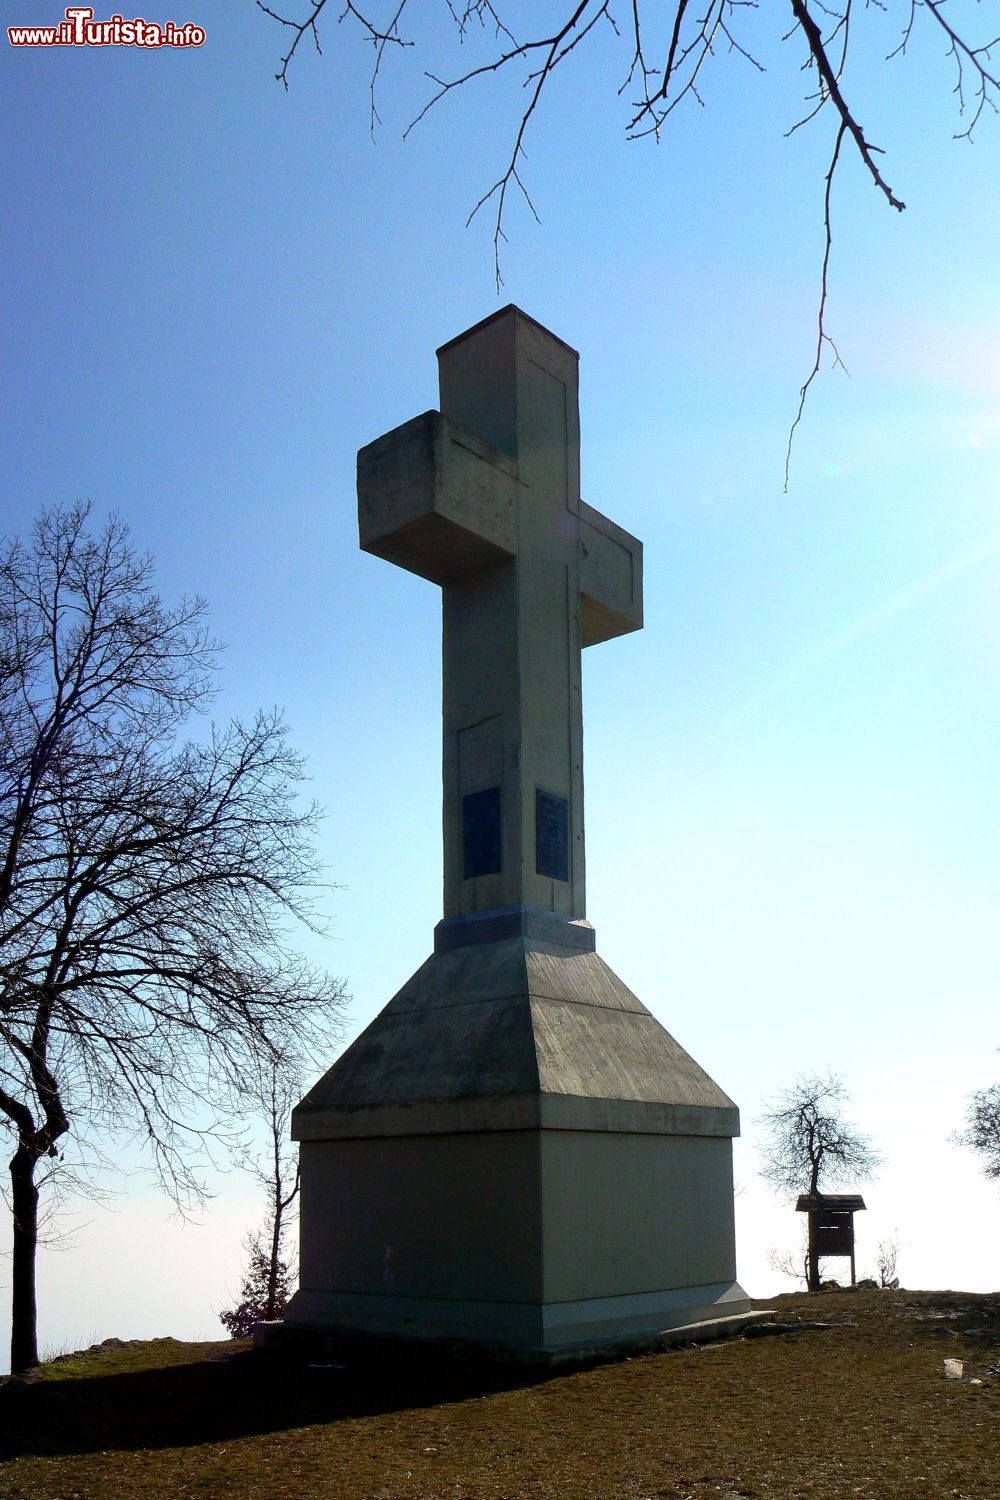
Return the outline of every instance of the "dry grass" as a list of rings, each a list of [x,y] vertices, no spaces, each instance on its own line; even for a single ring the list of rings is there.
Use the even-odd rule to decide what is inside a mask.
[[[290,1369],[256,1361],[241,1345],[155,1342],[65,1359],[46,1366],[29,1389],[0,1390],[0,1500],[75,1500],[79,1497],[355,1497],[359,1500],[516,1500],[527,1497],[699,1500],[808,1496],[815,1500],[955,1500],[995,1500],[1000,1494],[1000,1372],[1000,1294],[837,1292],[772,1299],[781,1320],[820,1319],[832,1327],[685,1349],[548,1376],[429,1361],[425,1356],[368,1367]],[[944,1380],[944,1357],[964,1359],[965,1380]]]

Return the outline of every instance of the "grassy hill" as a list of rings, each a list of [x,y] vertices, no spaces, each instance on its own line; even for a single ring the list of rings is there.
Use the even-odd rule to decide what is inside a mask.
[[[365,1365],[289,1367],[258,1360],[241,1344],[185,1344],[171,1340],[108,1347],[50,1363],[26,1384],[0,1384],[0,1500],[88,1500],[92,1497],[348,1497],[360,1500],[517,1500],[528,1497],[700,1500],[807,1496],[814,1500],[998,1500],[1000,1485],[1000,1295],[848,1291],[770,1299],[779,1321],[830,1325],[650,1355],[556,1374],[430,1360],[426,1355]],[[963,1380],[944,1379],[944,1358],[964,1361]]]

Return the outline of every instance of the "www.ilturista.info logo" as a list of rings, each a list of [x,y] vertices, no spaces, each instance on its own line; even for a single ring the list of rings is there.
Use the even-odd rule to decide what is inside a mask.
[[[120,14],[113,14],[108,20],[94,21],[94,9],[88,5],[65,8],[65,19],[52,26],[8,26],[7,33],[11,45],[32,47],[61,46],[107,46],[178,47],[201,46],[205,40],[205,29],[190,22],[182,25],[171,21],[151,22],[141,18],[127,20]]]

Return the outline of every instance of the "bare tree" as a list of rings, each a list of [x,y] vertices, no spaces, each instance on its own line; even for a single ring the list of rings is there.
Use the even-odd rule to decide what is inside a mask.
[[[826,1186],[849,1181],[862,1181],[873,1175],[882,1161],[867,1136],[844,1118],[843,1107],[849,1097],[842,1078],[830,1073],[800,1077],[791,1088],[780,1095],[775,1105],[762,1116],[760,1122],[767,1130],[769,1140],[764,1146],[760,1175],[781,1192],[819,1195]]]
[[[968,1104],[965,1129],[957,1135],[958,1142],[971,1148],[980,1156],[982,1169],[986,1176],[995,1180],[1000,1179],[1000,1083],[971,1094]]]
[[[260,1265],[258,1317],[267,1321],[278,1317],[283,1310],[290,1273],[284,1253],[284,1236],[293,1221],[300,1189],[299,1151],[290,1143],[289,1122],[292,1109],[304,1090],[301,1081],[302,1067],[296,1063],[270,1059],[260,1071],[255,1089],[259,1114],[264,1126],[265,1154],[245,1153],[243,1163],[265,1191],[267,1206],[265,1224],[260,1232],[250,1237],[247,1244],[252,1263]]]
[[[865,1180],[882,1164],[868,1137],[843,1117],[843,1107],[849,1097],[842,1079],[831,1073],[802,1077],[759,1119],[769,1136],[762,1148],[761,1176],[781,1192],[821,1196],[824,1188],[841,1182]],[[819,1260],[810,1251],[807,1282],[811,1291],[819,1290]]]
[[[10,1171],[13,1230],[12,1370],[37,1364],[35,1269],[39,1200],[38,1166],[91,1129],[144,1140],[163,1184],[180,1205],[199,1199],[201,1166],[215,1141],[237,1141],[247,1088],[265,1059],[280,1068],[291,1041],[339,1011],[343,986],[305,964],[290,945],[296,921],[319,927],[314,903],[319,873],[311,842],[318,811],[295,802],[302,769],[275,711],[181,740],[187,719],[208,700],[217,648],[205,629],[205,605],[197,598],[166,609],[153,590],[151,561],[136,554],[124,523],[113,519],[99,536],[87,533],[88,506],[43,513],[30,543],[9,539],[0,552],[0,1124],[14,1140]]]
[[[898,1272],[898,1258],[902,1245],[898,1235],[898,1231],[894,1231],[892,1237],[879,1241],[877,1248],[877,1269],[880,1289],[897,1289],[899,1285]]]
[[[803,1235],[799,1248],[795,1250],[772,1248],[767,1253],[767,1262],[770,1269],[776,1273],[788,1277],[797,1282],[801,1280],[808,1288],[809,1282],[809,1255],[807,1241]]]
[[[281,1317],[293,1289],[294,1270],[284,1252],[285,1236],[295,1217],[300,1186],[299,1154],[289,1139],[290,1112],[303,1091],[301,1076],[305,1059],[270,1060],[259,1070],[254,1091],[256,1112],[263,1126],[264,1152],[248,1149],[241,1153],[241,1165],[251,1173],[265,1192],[267,1208],[263,1227],[245,1236],[246,1270],[238,1306],[220,1313],[220,1320],[235,1339],[249,1337],[257,1320],[270,1321]]]
[[[508,199],[518,193],[538,219],[523,176],[527,136],[537,124],[546,90],[556,72],[574,65],[595,46],[618,50],[624,130],[628,138],[660,140],[674,110],[684,102],[702,105],[712,71],[731,58],[763,75],[767,70],[761,59],[775,44],[773,6],[759,6],[756,0],[675,0],[661,7],[630,0],[580,0],[523,7],[497,0],[446,0],[462,62],[441,56],[442,36],[425,7],[406,0],[343,0],[331,10],[372,49],[371,128],[378,122],[377,90],[387,56],[415,51],[428,37],[438,52],[425,70],[429,97],[405,133],[450,95],[499,75],[520,84],[521,100],[495,182],[476,201],[469,219],[492,203],[496,285],[501,286],[500,253]],[[971,138],[985,111],[997,112],[1000,99],[1000,64],[993,61],[992,50],[1000,44],[995,9],[928,0],[787,0],[779,42],[797,46],[805,87],[792,107],[788,136],[819,117],[831,121],[831,145],[823,199],[825,234],[814,363],[802,386],[786,459],[786,488],[792,439],[825,352],[841,360],[825,325],[832,236],[831,192],[846,145],[889,207],[901,212],[906,206],[887,181],[880,163],[882,153],[858,118],[848,77],[850,64],[876,57],[885,63],[905,56],[915,33],[925,26],[938,36],[951,68],[961,127],[958,136]],[[257,6],[285,28],[289,43],[275,77],[288,89],[289,70],[304,40],[321,52],[319,22],[327,0],[300,0],[291,14],[259,0]]]

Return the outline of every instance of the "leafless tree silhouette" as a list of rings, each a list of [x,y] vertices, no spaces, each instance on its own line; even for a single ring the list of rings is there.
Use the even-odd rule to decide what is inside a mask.
[[[986,1176],[995,1180],[1000,1180],[1000,1084],[995,1084],[990,1087],[973,1093],[969,1100],[965,1128],[957,1138],[959,1142],[971,1148],[980,1156],[982,1169]]]
[[[844,1118],[843,1108],[849,1097],[842,1079],[829,1073],[799,1078],[759,1120],[769,1134],[759,1174],[776,1189],[791,1194],[821,1194],[825,1187],[848,1181],[862,1181],[871,1176],[882,1162],[869,1137]]]
[[[182,740],[187,719],[210,695],[217,648],[204,627],[205,605],[197,598],[167,609],[153,591],[150,561],[135,552],[125,524],[113,519],[98,536],[87,532],[88,508],[43,513],[29,542],[8,539],[0,551],[0,1124],[15,1142],[9,1171],[14,1222],[12,1370],[37,1364],[35,1271],[39,1198],[38,1168],[89,1124],[144,1140],[162,1181],[180,1205],[199,1198],[203,1154],[216,1141],[238,1138],[248,1085],[264,1061],[276,1064],[342,1003],[342,985],[304,964],[291,946],[296,921],[317,926],[318,867],[311,842],[318,811],[294,800],[303,771],[275,711]]]
[[[880,1289],[897,1289],[899,1284],[898,1271],[898,1261],[900,1252],[903,1247],[898,1235],[898,1231],[894,1231],[891,1237],[879,1241],[876,1254],[878,1278]]]
[[[301,1078],[305,1059],[263,1059],[252,1092],[258,1116],[263,1126],[264,1152],[245,1151],[240,1161],[264,1190],[267,1208],[264,1228],[249,1236],[247,1243],[252,1265],[256,1264],[259,1297],[254,1319],[272,1320],[280,1315],[290,1288],[291,1271],[284,1250],[285,1235],[295,1218],[300,1186],[299,1153],[289,1140],[289,1122],[292,1109],[304,1091]]]

